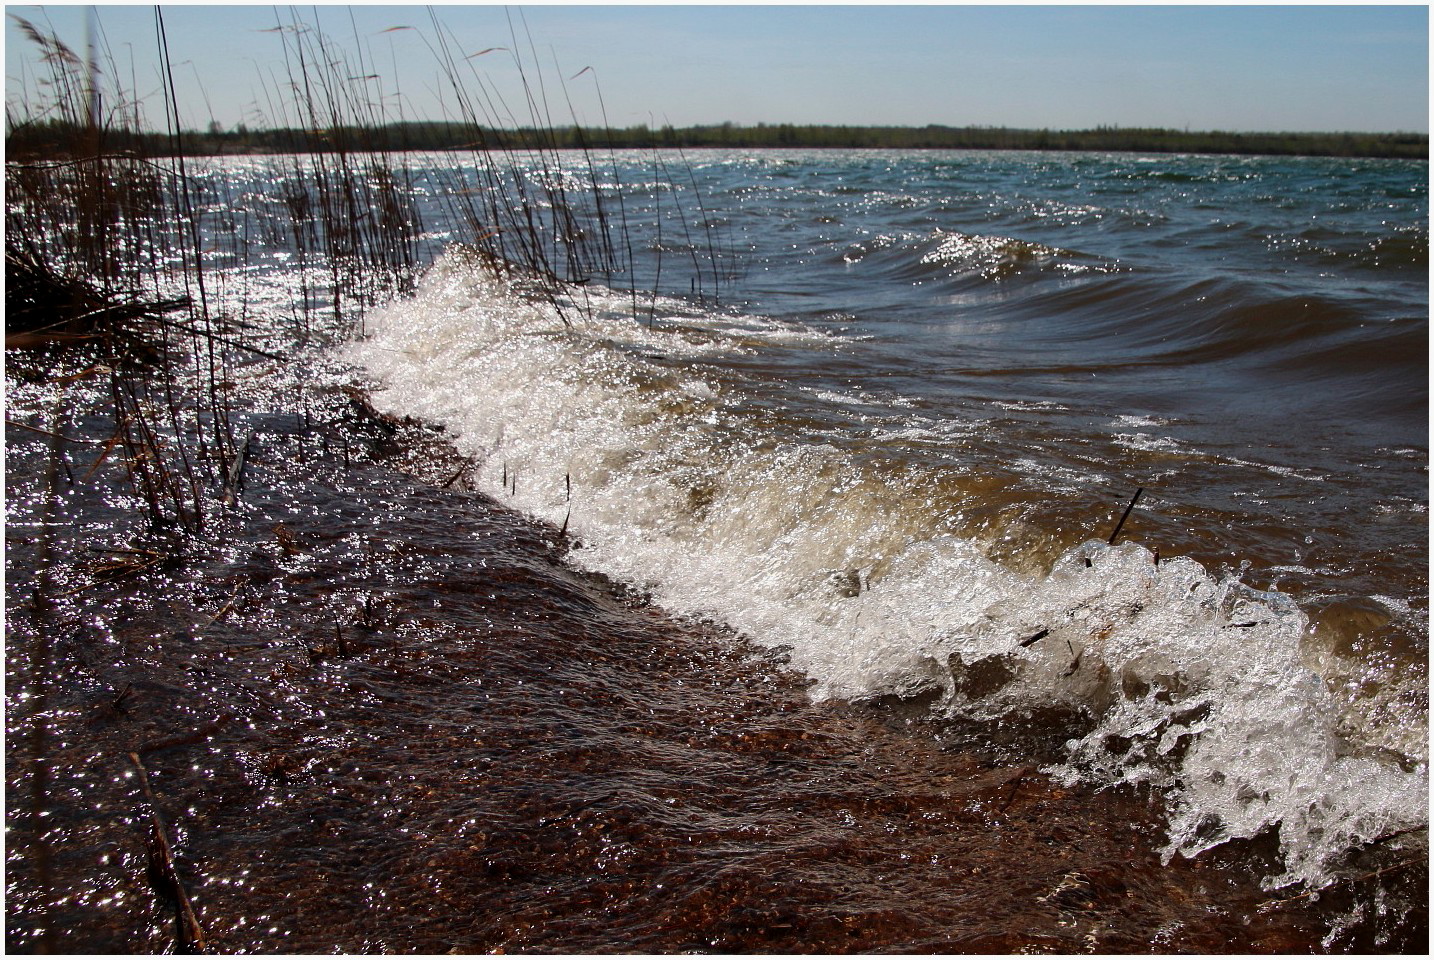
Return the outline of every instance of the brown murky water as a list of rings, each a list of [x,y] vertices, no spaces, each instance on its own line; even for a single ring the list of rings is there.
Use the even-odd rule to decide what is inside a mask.
[[[800,677],[715,627],[678,622],[609,584],[563,567],[561,537],[458,489],[463,481],[431,432],[349,418],[340,439],[280,417],[255,422],[245,493],[212,551],[140,569],[92,549],[105,504],[34,456],[7,472],[7,949],[18,952],[159,952],[200,947],[183,925],[150,826],[158,813],[207,949],[218,952],[1301,952],[1317,950],[1424,950],[1426,865],[1383,863],[1389,872],[1305,897],[1262,891],[1259,845],[1161,864],[1159,797],[1063,788],[1039,774],[1040,737],[939,728],[902,709],[810,700]],[[10,431],[12,465],[22,444],[45,440]],[[146,771],[155,804],[146,801],[131,751]]]

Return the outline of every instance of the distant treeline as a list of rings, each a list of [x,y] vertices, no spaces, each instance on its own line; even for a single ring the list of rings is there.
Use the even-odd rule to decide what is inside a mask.
[[[323,150],[388,151],[541,147],[545,149],[643,149],[656,147],[961,149],[1289,155],[1428,159],[1428,134],[1191,132],[1170,129],[1109,127],[1072,131],[930,125],[924,127],[769,124],[742,126],[729,123],[683,127],[638,125],[619,129],[590,129],[573,126],[482,131],[476,143],[472,125],[437,122],[411,122],[371,128],[294,129],[224,130],[213,123],[207,131],[172,135],[106,130],[103,150],[121,152],[133,149],[146,154],[306,153]],[[9,132],[6,144],[9,157],[52,156],[76,142],[75,132],[57,123],[25,125]]]

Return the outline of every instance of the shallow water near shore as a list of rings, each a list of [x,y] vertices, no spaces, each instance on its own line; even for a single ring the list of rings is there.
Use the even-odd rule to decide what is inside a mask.
[[[99,586],[80,568],[55,567],[57,602],[25,613],[26,587],[11,580],[10,947],[23,950],[162,952],[175,942],[173,905],[155,897],[144,872],[146,816],[129,752],[137,754],[174,836],[176,858],[210,950],[282,952],[1118,952],[1402,948],[1420,928],[1408,905],[1418,870],[1400,869],[1386,894],[1369,875],[1316,896],[1263,890],[1256,871],[1275,862],[1269,843],[1163,865],[1149,834],[1161,830],[1161,800],[1149,792],[1064,786],[1039,771],[1041,753],[1060,750],[1035,728],[1007,730],[1004,745],[984,727],[933,722],[923,704],[814,702],[806,678],[722,629],[677,621],[614,584],[569,569],[564,538],[477,495],[440,487],[458,461],[426,427],[391,427],[349,414],[340,401],[322,421],[344,426],[352,445],[340,452],[295,417],[257,418],[243,514],[227,524],[220,551]],[[55,528],[11,533],[11,564],[42,548],[81,561],[77,543]],[[60,512],[92,529],[108,508],[70,494]],[[18,476],[10,493],[23,499],[31,477]]]
[[[244,371],[241,433],[254,435],[242,501],[199,550],[169,567],[136,564],[121,502],[87,494],[45,433],[7,433],[10,943],[22,949],[158,950],[174,940],[173,914],[144,881],[145,830],[130,751],[146,766],[206,933],[218,950],[353,951],[1421,951],[1427,939],[1427,205],[1424,164],[1023,154],[888,154],[857,152],[689,156],[707,230],[742,276],[685,270],[670,229],[639,260],[670,292],[651,301],[589,282],[562,314],[510,287],[431,231],[435,265],[415,293],[367,314],[354,341],[290,369]],[[7,381],[10,418],[103,445],[104,427],[35,385]],[[287,258],[262,271],[283,309]],[[239,159],[215,163],[209,176],[254,177]],[[262,284],[244,293],[251,315],[267,310]],[[670,182],[645,195],[671,215]]]

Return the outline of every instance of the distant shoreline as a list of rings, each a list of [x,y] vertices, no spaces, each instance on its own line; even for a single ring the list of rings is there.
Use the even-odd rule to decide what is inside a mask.
[[[728,123],[683,127],[587,129],[574,126],[504,129],[480,128],[478,143],[471,125],[418,121],[370,128],[346,127],[315,131],[303,129],[247,129],[188,131],[178,136],[117,130],[104,131],[103,152],[141,150],[149,156],[179,153],[191,155],[305,153],[321,151],[360,152],[400,152],[461,149],[574,149],[731,148],[754,149],[791,148],[1005,150],[1259,155],[1428,160],[1428,134],[1411,133],[1249,133],[1113,127],[1068,131],[930,125],[925,127],[770,124],[743,126]],[[12,129],[5,142],[9,158],[55,157],[58,145],[75,143],[74,132],[56,123]]]

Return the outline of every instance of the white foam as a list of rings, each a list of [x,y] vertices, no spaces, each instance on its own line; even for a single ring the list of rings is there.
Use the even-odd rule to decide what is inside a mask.
[[[1154,437],[1143,432],[1131,434],[1121,433],[1114,436],[1116,444],[1135,450],[1159,453],[1190,453],[1177,440],[1167,437]]]
[[[1140,427],[1156,427],[1169,425],[1170,421],[1166,419],[1148,415],[1124,414],[1111,423],[1111,426],[1135,428]]]
[[[1051,401],[992,401],[990,405],[1003,409],[1018,412],[1062,412],[1070,409],[1064,405]]]

